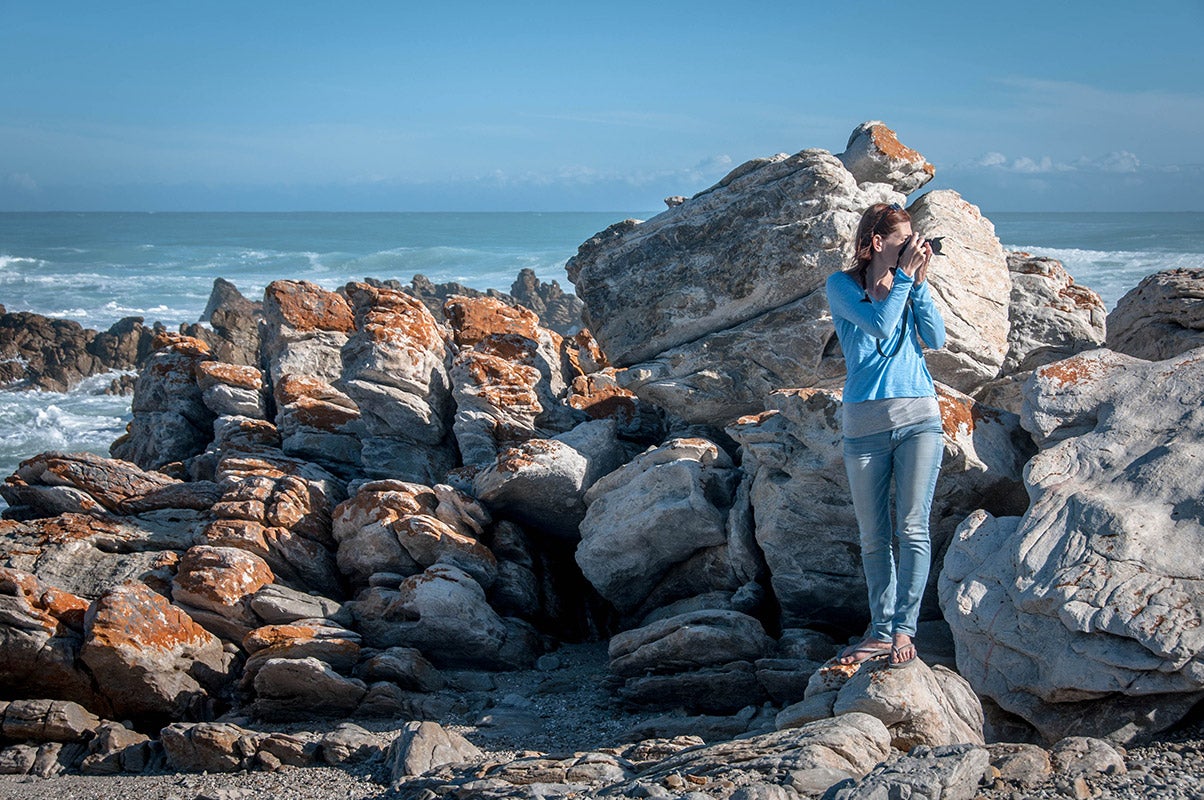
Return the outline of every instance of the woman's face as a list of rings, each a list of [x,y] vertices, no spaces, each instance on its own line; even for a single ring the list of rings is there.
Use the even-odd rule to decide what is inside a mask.
[[[910,222],[904,221],[882,238],[882,245],[881,256],[884,261],[893,267],[898,261],[900,250],[912,234],[912,228]]]

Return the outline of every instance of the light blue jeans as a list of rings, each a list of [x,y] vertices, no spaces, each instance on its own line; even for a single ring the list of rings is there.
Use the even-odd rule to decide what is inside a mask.
[[[939,417],[868,436],[844,439],[844,459],[860,534],[863,568],[867,584],[871,621],[870,637],[885,642],[891,641],[895,633],[915,636],[921,601],[930,569],[931,557],[929,519],[934,492],[943,454],[942,427]],[[898,528],[891,525],[890,502],[892,477]],[[899,540],[899,558],[897,571],[891,541],[896,535]]]

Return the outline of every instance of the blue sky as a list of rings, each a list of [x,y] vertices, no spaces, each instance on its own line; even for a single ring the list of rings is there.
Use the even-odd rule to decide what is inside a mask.
[[[1204,210],[1204,133],[1203,2],[806,3],[626,2],[266,2],[2,2],[0,6],[0,210],[656,210],[666,195],[699,192],[747,159],[812,147],[841,152],[851,130],[864,119],[882,119],[938,167],[934,187],[956,189],[986,210]]]

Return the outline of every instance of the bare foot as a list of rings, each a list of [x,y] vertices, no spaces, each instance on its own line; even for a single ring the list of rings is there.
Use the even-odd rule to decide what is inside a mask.
[[[907,665],[914,661],[917,657],[917,652],[911,636],[904,634],[896,633],[893,638],[893,643],[890,649],[890,666],[895,667],[899,667]]]
[[[841,651],[838,659],[839,663],[846,665],[859,664],[871,659],[887,655],[891,649],[891,644],[876,639],[868,638]]]

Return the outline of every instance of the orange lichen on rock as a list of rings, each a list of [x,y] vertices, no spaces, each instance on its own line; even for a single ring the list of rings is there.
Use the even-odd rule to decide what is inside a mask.
[[[538,339],[541,328],[538,315],[523,306],[512,306],[492,297],[470,298],[457,295],[449,298],[443,306],[444,314],[452,328],[456,344],[462,347],[472,346],[486,337],[495,334],[513,334],[530,339]]]
[[[631,420],[636,413],[637,399],[634,393],[621,387],[609,376],[603,377],[595,374],[576,377],[573,381],[568,403],[571,407],[584,411],[593,419],[618,418]]]
[[[898,139],[896,132],[883,124],[873,125],[871,132],[871,137],[874,144],[887,157],[914,162],[924,160],[922,170],[931,176],[935,174],[935,167],[924,159],[920,153],[902,144]]]
[[[181,355],[199,358],[209,358],[212,354],[210,347],[202,340],[182,334],[168,331],[160,331],[155,334],[151,342],[152,351],[169,349]]]
[[[1097,359],[1091,358],[1089,354],[1079,354],[1069,358],[1040,367],[1035,371],[1039,379],[1049,381],[1060,388],[1087,382],[1097,379],[1107,371],[1104,365]]]
[[[355,330],[355,319],[351,307],[343,296],[323,289],[312,283],[301,281],[278,280],[271,283],[265,290],[265,311],[270,308],[276,311],[285,324],[299,331],[316,331],[351,332]]]
[[[197,365],[198,382],[204,388],[213,385],[221,384],[256,391],[260,391],[263,387],[263,376],[260,370],[254,367],[237,365],[219,361],[213,360],[203,362]]]
[[[942,386],[937,385],[937,398],[944,432],[952,437],[962,434],[971,434],[982,420],[997,419],[997,411],[981,405],[968,396],[951,393]]]
[[[497,463],[497,469],[503,472],[516,473],[526,467],[533,466],[540,456],[554,453],[559,448],[564,446],[554,440],[542,439],[531,439],[515,447],[508,448],[499,453]]]
[[[150,649],[170,650],[213,643],[216,639],[184,612],[144,584],[130,580],[99,598],[89,612],[86,647],[112,649],[140,652]]]
[[[441,351],[444,346],[444,331],[421,301],[405,292],[361,283],[349,283],[344,290],[355,307],[357,326],[361,333],[377,343],[414,347],[423,350]]]

